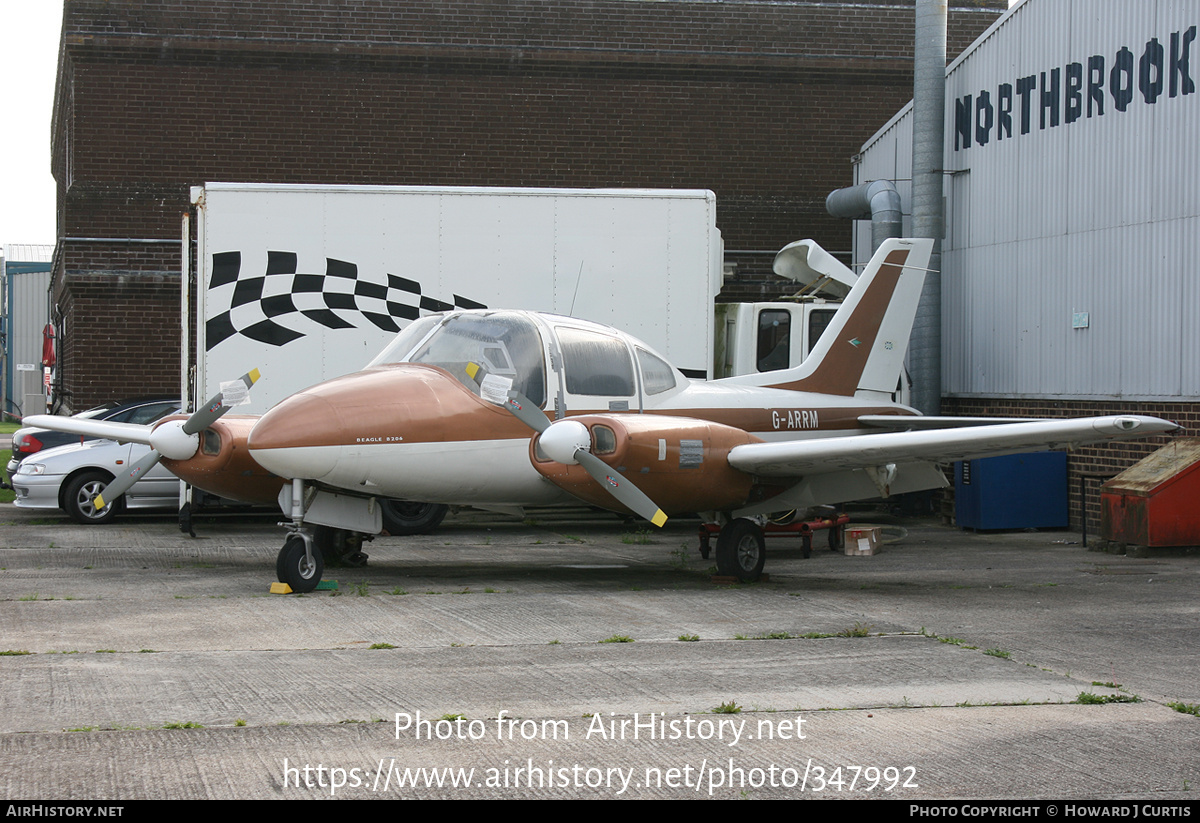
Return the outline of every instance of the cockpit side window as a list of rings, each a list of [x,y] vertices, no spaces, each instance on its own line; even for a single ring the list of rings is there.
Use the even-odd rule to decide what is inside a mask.
[[[586,330],[567,327],[557,327],[557,335],[562,349],[567,392],[577,395],[613,397],[631,397],[635,391],[633,366],[625,343],[618,338]]]
[[[676,387],[675,373],[671,366],[657,356],[637,346],[636,348],[637,357],[642,370],[644,388],[646,393],[651,395],[663,393]]]
[[[491,384],[518,390],[538,406],[544,406],[546,393],[546,379],[541,337],[532,321],[516,313],[495,312],[487,314],[464,314],[451,317],[406,361],[440,366],[475,393],[480,395],[485,379]]]

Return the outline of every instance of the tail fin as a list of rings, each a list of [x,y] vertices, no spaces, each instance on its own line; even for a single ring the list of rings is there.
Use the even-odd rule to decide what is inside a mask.
[[[785,389],[851,396],[860,391],[894,393],[900,375],[933,244],[929,239],[888,239],[881,245],[807,358],[799,365],[791,369],[730,378],[730,381]]]

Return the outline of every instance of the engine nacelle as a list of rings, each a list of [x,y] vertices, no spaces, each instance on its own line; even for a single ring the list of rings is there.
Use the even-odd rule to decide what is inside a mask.
[[[162,462],[171,472],[193,486],[224,498],[246,502],[274,504],[284,480],[263,469],[251,456],[247,446],[247,437],[257,418],[227,414],[199,434],[200,444],[194,455],[186,460],[171,460],[164,455]]]
[[[702,420],[647,414],[601,415],[573,416],[562,422],[582,423],[591,435],[590,451],[635,485],[668,514],[731,509],[745,503],[753,484],[751,476],[729,466],[726,455],[735,446],[762,441],[740,429]],[[580,466],[555,462],[538,448],[540,437],[531,441],[530,458],[537,471],[563,489],[586,502],[606,509],[621,509],[621,505]]]

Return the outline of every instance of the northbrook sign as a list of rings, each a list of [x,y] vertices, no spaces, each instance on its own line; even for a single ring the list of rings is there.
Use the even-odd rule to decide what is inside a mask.
[[[1103,116],[1108,111],[1124,112],[1139,99],[1152,106],[1164,97],[1168,99],[1195,94],[1195,84],[1190,73],[1190,48],[1197,35],[1197,27],[1193,25],[1185,30],[1170,33],[1168,47],[1155,36],[1146,42],[1139,58],[1128,46],[1121,46],[1108,65],[1104,54],[1088,56],[1086,63],[1078,62],[1017,78],[1014,83],[999,83],[994,93],[983,89],[976,95],[969,94],[955,100],[955,151],[988,144],[1032,132],[1036,118],[1038,131],[1088,118]]]

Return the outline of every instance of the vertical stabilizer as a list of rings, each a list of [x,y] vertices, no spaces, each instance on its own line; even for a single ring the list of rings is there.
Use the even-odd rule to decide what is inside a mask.
[[[729,378],[730,382],[846,396],[852,396],[861,391],[893,393],[897,386],[933,244],[929,239],[889,239],[881,245],[809,355],[799,366],[786,370]]]

